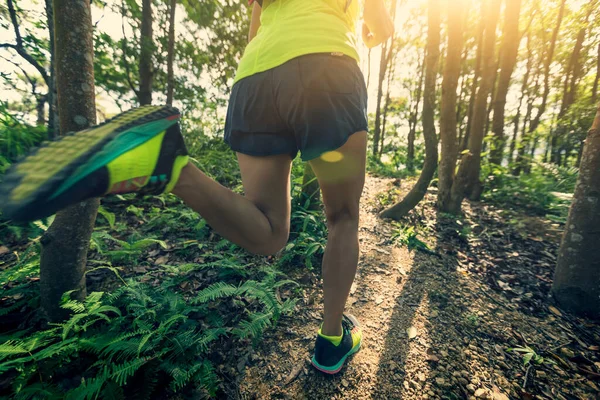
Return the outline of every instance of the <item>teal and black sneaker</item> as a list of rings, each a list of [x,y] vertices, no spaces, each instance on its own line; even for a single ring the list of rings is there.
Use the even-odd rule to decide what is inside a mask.
[[[316,369],[326,374],[336,374],[341,370],[347,358],[360,350],[363,335],[362,330],[358,321],[355,317],[349,314],[343,314],[342,327],[343,332],[341,341],[337,346],[322,335],[320,329],[317,337],[315,347],[315,352],[311,362]]]
[[[143,194],[157,194],[171,191],[179,178],[181,171],[188,161],[187,151],[179,127],[180,112],[175,108],[164,106],[144,106],[123,113],[97,126],[44,143],[20,162],[10,168],[0,186],[0,207],[4,217],[19,221],[29,221],[46,217],[70,205],[90,198],[119,193],[139,192]]]

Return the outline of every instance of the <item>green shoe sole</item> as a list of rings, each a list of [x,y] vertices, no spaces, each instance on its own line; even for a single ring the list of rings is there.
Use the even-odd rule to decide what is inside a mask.
[[[69,202],[68,195],[69,188],[77,184],[89,174],[125,152],[145,142],[176,123],[179,118],[179,112],[176,108],[164,106],[144,106],[123,113],[99,125],[61,137],[54,141],[46,142],[8,170],[0,186],[0,206],[4,217],[17,221],[29,221],[39,219],[53,214]]]

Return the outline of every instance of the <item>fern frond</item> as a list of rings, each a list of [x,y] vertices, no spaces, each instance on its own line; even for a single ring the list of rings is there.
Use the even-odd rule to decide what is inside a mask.
[[[24,342],[20,341],[8,341],[0,345],[0,359],[20,354],[28,354],[28,351],[26,347]]]
[[[223,282],[218,282],[213,284],[199,292],[195,299],[191,300],[193,304],[200,304],[204,303],[218,299],[235,295],[238,291],[237,287],[227,284]]]
[[[245,320],[239,323],[239,328],[233,329],[233,334],[238,337],[242,339],[251,338],[259,338],[262,334],[266,328],[268,328],[271,324],[271,320],[273,317],[273,312],[265,312],[267,313],[254,314],[250,316],[250,320]]]

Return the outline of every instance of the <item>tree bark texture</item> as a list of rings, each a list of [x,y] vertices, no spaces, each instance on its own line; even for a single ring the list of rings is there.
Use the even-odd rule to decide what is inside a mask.
[[[455,171],[458,154],[457,131],[457,115],[456,111],[457,97],[457,89],[461,68],[461,55],[463,44],[463,21],[464,1],[458,1],[448,5],[448,44],[446,61],[444,67],[442,89],[440,125],[441,156],[438,174],[439,181],[438,186],[438,208],[447,213],[450,202],[451,191],[454,180]]]
[[[80,130],[96,123],[93,64],[93,41],[90,3],[86,0],[54,0],[54,11],[58,101],[61,134]],[[40,269],[41,304],[48,318],[52,321],[58,321],[66,316],[66,310],[60,308],[60,299],[64,292],[74,290],[76,298],[83,299],[86,294],[85,279],[84,275],[89,244],[97,212],[98,200],[91,200],[70,207],[58,213],[53,223],[41,240],[42,246]]]
[[[174,92],[174,73],[173,69],[174,65],[175,33],[175,20],[177,0],[171,0],[170,3],[169,28],[168,37],[167,71],[167,97],[166,101],[167,105],[172,106],[173,102]]]
[[[397,220],[408,214],[423,198],[436,170],[438,161],[437,142],[434,119],[435,109],[436,87],[436,82],[440,52],[440,0],[428,0],[428,31],[427,44],[426,71],[424,87],[424,100],[422,120],[423,120],[423,134],[425,139],[426,153],[424,166],[418,181],[404,199],[382,213],[380,217],[389,218]]]
[[[152,103],[153,69],[152,62],[154,50],[153,35],[153,29],[152,0],[143,0],[140,43],[141,47],[140,49],[139,72],[140,84],[138,96],[139,105],[148,105]]]
[[[587,315],[600,319],[600,255],[598,251],[600,247],[600,108],[599,105],[592,128],[588,133],[583,151],[578,181],[569,214],[559,253],[552,291],[559,304],[565,309],[581,315]]]
[[[468,145],[468,152],[463,155],[455,181],[452,187],[451,200],[448,211],[456,214],[460,213],[462,201],[466,195],[471,199],[477,199],[481,192],[481,183],[479,178],[482,147],[487,113],[487,101],[493,85],[495,63],[494,59],[496,39],[496,28],[500,12],[501,0],[487,0],[488,11],[484,14],[487,14],[482,55],[482,80],[475,101],[473,113],[473,120]]]
[[[505,145],[504,125],[506,101],[511,79],[517,60],[518,50],[520,42],[519,27],[519,23],[521,7],[521,0],[509,0],[507,4],[505,12],[505,22],[503,30],[502,49],[502,57],[500,60],[500,71],[497,91],[493,108],[494,113],[492,129],[494,136],[494,142],[490,154],[490,162],[494,164],[501,165],[503,158],[503,153]]]

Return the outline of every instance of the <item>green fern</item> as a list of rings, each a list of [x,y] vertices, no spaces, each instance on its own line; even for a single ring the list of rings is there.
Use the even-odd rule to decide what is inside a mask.
[[[193,304],[200,304],[205,303],[216,300],[221,298],[233,296],[237,294],[239,290],[237,287],[227,284],[223,282],[218,282],[213,284],[199,292],[197,296],[193,300]]]

